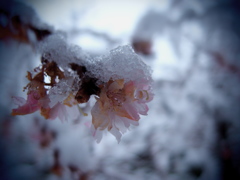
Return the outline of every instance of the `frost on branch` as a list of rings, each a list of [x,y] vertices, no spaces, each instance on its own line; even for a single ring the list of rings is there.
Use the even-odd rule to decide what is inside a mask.
[[[27,90],[27,101],[19,97],[13,97],[14,101],[19,107],[12,110],[12,115],[23,115],[32,113],[39,110],[42,116],[48,119],[53,119],[58,118],[63,121],[72,118],[77,118],[82,112],[79,104],[89,102],[90,96],[94,95],[97,100],[91,111],[92,117],[92,122],[89,126],[94,137],[99,143],[101,139],[103,131],[108,131],[114,135],[119,143],[123,133],[132,125],[137,125],[141,115],[147,115],[148,109],[147,103],[152,100],[153,96],[151,87],[152,83],[150,67],[144,64],[138,55],[136,55],[130,46],[122,46],[112,50],[108,55],[92,58],[83,52],[79,47],[68,45],[63,37],[59,35],[51,35],[40,45],[39,50],[42,55],[41,64],[31,72],[27,72],[27,78],[30,81],[24,89]]]

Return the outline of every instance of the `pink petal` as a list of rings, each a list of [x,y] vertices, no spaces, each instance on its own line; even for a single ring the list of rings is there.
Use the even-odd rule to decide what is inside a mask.
[[[93,124],[95,128],[99,128],[104,129],[108,126],[111,121],[111,120],[108,115],[108,110],[104,111],[105,110],[100,107],[101,106],[101,102],[97,101],[93,107],[91,111],[92,117],[92,124]]]
[[[63,122],[63,121],[67,121],[68,120],[67,111],[65,106],[61,104],[60,109],[58,114],[58,118]]]
[[[28,93],[27,101],[23,105],[18,107],[17,109],[13,109],[12,111],[12,115],[24,115],[32,113],[40,109],[41,108],[39,104],[38,103],[39,96],[37,92],[33,91],[29,94]]]
[[[101,140],[103,135],[103,131],[101,131],[97,129],[95,129],[95,128],[92,124],[90,130],[93,136],[97,143],[100,143]]]
[[[26,102],[26,100],[24,98],[20,97],[13,96],[12,99],[13,99],[13,103],[20,106],[24,105]]]
[[[49,118],[47,118],[53,120],[57,118],[58,116],[59,107],[57,103],[53,108],[52,107],[49,114]]]
[[[65,105],[62,104],[58,102],[52,109],[51,107],[50,115],[49,119],[53,119],[52,120],[57,118],[58,117],[62,122],[67,120],[67,113]]]
[[[118,142],[119,144],[122,136],[123,135],[119,132],[120,131],[116,129],[118,128],[113,127],[110,131],[111,134],[114,135]]]
[[[134,121],[129,119],[128,120],[131,125],[138,126],[139,124],[139,122],[138,121]]]
[[[141,103],[135,102],[134,105],[136,108],[136,109],[139,113],[139,114],[143,115],[147,115],[148,110],[149,110],[148,106],[144,103]]]
[[[114,121],[113,123],[116,128],[122,133],[125,133],[127,130],[130,124],[126,124],[124,123],[124,119],[128,119],[124,117],[115,116]]]
[[[135,88],[136,88],[133,81],[128,81],[130,82],[125,83],[124,90],[126,94],[132,94],[130,93],[134,92]]]
[[[123,107],[128,113],[132,118],[132,120],[138,121],[140,118],[139,114],[138,113],[138,112],[134,106],[135,105],[130,104],[129,102],[125,102],[123,105]]]
[[[113,92],[117,90],[122,89],[124,86],[124,80],[122,79],[120,80],[116,80],[109,85],[108,90],[108,91],[112,91]]]

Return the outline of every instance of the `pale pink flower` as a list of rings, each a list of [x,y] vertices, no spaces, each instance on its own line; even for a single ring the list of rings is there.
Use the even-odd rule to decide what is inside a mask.
[[[53,120],[57,118],[59,118],[63,123],[63,121],[67,121],[69,119],[74,119],[78,118],[78,116],[82,113],[77,101],[75,99],[73,94],[71,92],[62,102],[60,101],[55,104],[55,105],[50,108],[48,106],[47,111],[45,118],[48,119]],[[44,115],[43,113],[42,115]],[[83,115],[85,115],[84,113]]]
[[[13,109],[12,111],[12,115],[24,115],[32,113],[40,109],[41,107],[41,106],[38,102],[40,98],[40,96],[37,91],[31,91],[28,95],[26,101],[24,98],[20,97],[12,97],[14,101],[14,103],[18,105],[19,107],[17,109]]]
[[[101,139],[103,130],[107,130],[115,136],[119,143],[123,132],[124,134],[131,124],[137,126],[141,115],[147,115],[148,107],[146,103],[152,100],[153,96],[151,89],[150,82],[146,80],[136,81],[131,81],[124,83],[123,79],[113,81],[111,79],[101,90],[99,97],[96,97],[97,101],[91,111],[92,115],[92,123],[91,130],[94,137],[99,143]]]
[[[38,92],[39,91],[31,91],[28,95],[26,101],[24,98],[20,97],[13,97],[14,103],[20,107],[17,108],[12,110],[12,115],[23,115],[30,114],[34,112],[39,110],[41,111],[41,115],[45,117],[46,119],[50,119],[52,120],[58,118],[62,121],[67,120],[70,116],[74,118],[78,117],[79,111],[77,105],[77,101],[75,100],[73,95],[71,94],[65,98],[63,102],[58,102],[52,107],[48,106],[51,101],[48,97],[49,96],[41,97]]]
[[[71,93],[63,100],[65,101],[59,102],[61,101],[57,102],[56,103],[53,107],[49,108],[48,115],[48,119],[55,120],[53,119],[59,118],[62,122],[72,118],[73,119],[77,118],[78,114],[79,116],[79,111],[77,106],[78,104],[74,97],[72,93]]]

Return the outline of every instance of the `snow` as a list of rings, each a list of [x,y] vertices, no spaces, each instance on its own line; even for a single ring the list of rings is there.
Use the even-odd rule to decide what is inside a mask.
[[[86,53],[84,53],[80,47],[76,45],[70,45],[68,44],[65,36],[61,33],[57,33],[53,35],[51,35],[45,39],[42,43],[40,43],[38,47],[39,53],[43,55],[43,58],[45,58],[49,60],[49,61],[53,61],[57,63],[61,68],[67,69],[68,66],[69,68],[69,63],[73,63],[75,62],[80,65],[84,65],[84,64],[88,63],[88,58]]]
[[[132,46],[125,45],[127,46],[120,46],[110,51],[109,55],[102,56],[95,58],[97,59],[92,61],[96,63],[95,67],[91,67],[92,71],[90,71],[91,75],[98,78],[99,79],[104,82],[108,82],[111,79],[115,80],[120,79],[124,79],[125,82],[131,81],[135,81],[143,79],[150,80],[151,82],[151,71],[150,67],[145,64],[141,59],[141,57],[137,55],[131,47]]]
[[[104,55],[100,56],[92,57],[81,49],[78,45],[69,45],[65,37],[61,34],[56,34],[48,37],[39,46],[39,50],[40,54],[43,54],[43,58],[56,62],[61,68],[67,69],[70,63],[75,63],[81,66],[85,66],[88,71],[90,75],[98,79],[103,82],[107,82],[111,79],[124,79],[126,83],[131,80],[134,81],[143,77],[144,79],[151,80],[151,71],[149,67],[141,60],[141,57],[136,54],[130,45],[120,46],[110,51],[109,55]]]

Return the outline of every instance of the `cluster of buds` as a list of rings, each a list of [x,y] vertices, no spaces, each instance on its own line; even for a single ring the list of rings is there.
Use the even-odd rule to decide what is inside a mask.
[[[35,68],[33,72],[27,72],[27,79],[30,81],[24,89],[27,93],[27,100],[21,97],[13,97],[14,102],[18,105],[18,108],[12,110],[12,115],[24,115],[39,111],[44,118],[49,119],[54,119],[58,118],[63,121],[72,118],[77,118],[80,114],[87,115],[87,114],[83,112],[79,105],[80,104],[88,102],[92,95],[96,97],[96,102],[91,111],[92,117],[92,123],[85,123],[91,130],[93,136],[97,142],[101,141],[103,131],[108,131],[114,135],[119,142],[123,133],[132,125],[137,125],[141,115],[147,115],[148,109],[147,103],[153,99],[153,95],[151,91],[151,78],[150,80],[144,77],[133,80],[127,80],[123,78],[111,78],[105,82],[100,79],[90,75],[89,70],[85,66],[74,63],[68,63],[68,67],[61,67],[55,61],[46,58],[52,55],[42,57],[41,64],[39,67]]]
[[[15,104],[20,106],[16,109],[12,109],[12,115],[24,115],[32,113],[39,110],[42,116],[48,119],[54,119],[58,117],[62,120],[67,120],[68,118],[67,109],[74,108],[80,110],[78,104],[87,102],[92,94],[98,95],[100,91],[99,87],[96,86],[96,79],[85,76],[86,68],[73,63],[69,64],[69,72],[64,72],[61,67],[58,66],[56,62],[52,61],[50,62],[46,59],[42,58],[42,65],[34,69],[35,74],[33,77],[33,73],[27,71],[27,79],[30,81],[24,89],[24,91],[27,90],[27,101],[23,98],[19,97],[13,97]]]

